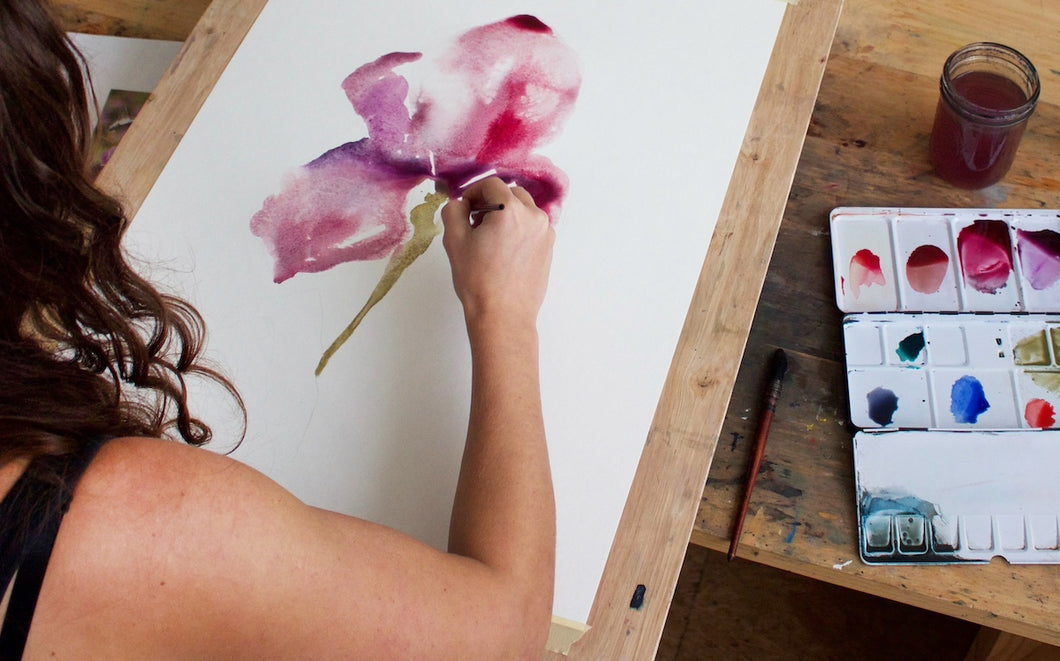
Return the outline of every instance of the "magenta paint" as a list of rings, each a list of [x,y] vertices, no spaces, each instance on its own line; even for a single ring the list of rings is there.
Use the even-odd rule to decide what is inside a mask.
[[[1017,230],[1017,250],[1019,254],[1023,276],[1034,290],[1044,290],[1054,285],[1060,278],[1060,233],[1047,229],[1037,231]]]
[[[1006,286],[1012,270],[1012,248],[1008,225],[1004,221],[980,219],[974,222],[961,230],[957,238],[959,259],[965,283],[977,291],[988,294],[995,294]]]
[[[887,284],[882,270],[880,257],[868,249],[861,249],[856,252],[851,259],[849,267],[849,282],[854,297],[858,298],[862,288],[874,285],[884,286]]]

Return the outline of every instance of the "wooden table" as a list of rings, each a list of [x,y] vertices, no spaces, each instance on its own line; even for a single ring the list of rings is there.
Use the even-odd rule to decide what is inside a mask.
[[[592,628],[571,650],[571,659],[647,659],[655,654],[694,521],[699,498],[722,425],[757,300],[794,173],[843,0],[804,0],[788,7],[692,303],[588,622]],[[133,216],[265,0],[200,0],[190,3],[131,0],[72,0],[57,3],[70,29],[134,36],[182,37],[172,34],[173,24],[188,25],[195,14],[202,14],[174,64],[102,173],[98,184],[120,197]],[[631,599],[640,585],[645,588],[642,606],[631,608]]]
[[[858,560],[854,482],[839,310],[835,306],[827,215],[836,206],[883,206],[1059,208],[1060,200],[1060,14],[1055,6],[1035,0],[937,0],[931,3],[908,3],[897,0],[847,0],[800,162],[693,533],[692,542],[725,551],[749,453],[767,361],[775,346],[787,349],[792,368],[777,412],[738,555],[772,566],[965,619],[1052,645],[1060,645],[1060,566],[1012,566],[999,561],[983,566],[869,567]],[[957,191],[934,176],[926,154],[942,63],[955,48],[984,39],[1017,47],[1035,63],[1042,80],[1042,96],[1007,179],[980,192]]]

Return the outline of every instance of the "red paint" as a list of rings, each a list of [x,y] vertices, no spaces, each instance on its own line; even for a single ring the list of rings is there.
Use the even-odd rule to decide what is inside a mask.
[[[506,23],[523,30],[542,33],[551,34],[551,29],[544,23],[537,18],[531,15],[518,15],[507,19]]]
[[[1006,286],[1012,269],[1011,241],[1008,227],[1003,221],[993,220],[978,220],[961,230],[957,240],[960,263],[966,284],[983,293],[994,294]]]
[[[911,288],[915,291],[926,294],[932,294],[938,291],[949,269],[949,257],[940,247],[928,244],[919,246],[911,253],[906,263],[906,276]]]
[[[986,187],[1000,180],[1011,166],[1030,112],[1021,115],[1015,112],[1030,101],[1023,87],[1007,77],[988,71],[971,70],[947,81],[944,74],[943,91],[936,110],[930,150],[931,160],[937,174],[950,183],[960,188],[975,189]]]
[[[1055,424],[1055,411],[1053,406],[1047,401],[1040,399],[1032,399],[1027,404],[1025,408],[1025,419],[1030,426],[1035,428],[1044,429],[1051,427]]]
[[[849,270],[849,278],[854,298],[859,298],[861,288],[876,285],[884,286],[886,281],[882,271],[880,257],[867,249],[861,249],[855,253],[851,260]]]

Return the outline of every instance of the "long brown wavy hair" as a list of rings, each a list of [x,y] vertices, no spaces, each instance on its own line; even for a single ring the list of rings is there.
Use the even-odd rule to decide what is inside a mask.
[[[185,378],[194,375],[216,380],[243,406],[230,382],[199,363],[205,334],[201,317],[189,303],[160,293],[132,269],[122,252],[121,238],[129,223],[119,203],[94,187],[86,165],[91,128],[83,59],[40,0],[1,0],[0,5],[0,462],[18,456],[67,455],[91,438],[130,435],[162,436],[174,429],[188,443],[200,445],[211,439],[211,429],[189,412]]]

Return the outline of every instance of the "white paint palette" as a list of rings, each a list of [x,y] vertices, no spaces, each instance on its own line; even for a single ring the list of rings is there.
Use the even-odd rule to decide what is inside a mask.
[[[998,555],[1015,564],[1050,564],[1060,562],[1060,537],[1058,525],[1060,483],[1055,474],[1060,451],[1060,440],[1054,432],[1011,432],[979,433],[932,431],[911,431],[894,433],[857,433],[854,438],[860,517],[860,553],[865,562],[872,564],[987,562]]]
[[[830,217],[837,306],[847,312],[1055,312],[1060,294],[1060,213],[1056,210],[924,209],[898,209],[843,207],[834,209]]]
[[[1060,315],[1022,315],[864,314],[847,316],[843,322],[851,421],[857,428],[920,429],[1042,429],[1059,427],[1055,414],[1060,408]]]
[[[988,562],[997,555],[1013,563],[1060,563],[1060,482],[1054,475],[1060,460],[1060,294],[1060,212],[1053,210],[905,209],[846,207],[833,210],[830,219],[837,305],[845,312],[844,333],[851,422],[862,430],[854,435],[854,457],[859,515],[859,554],[869,564]]]

